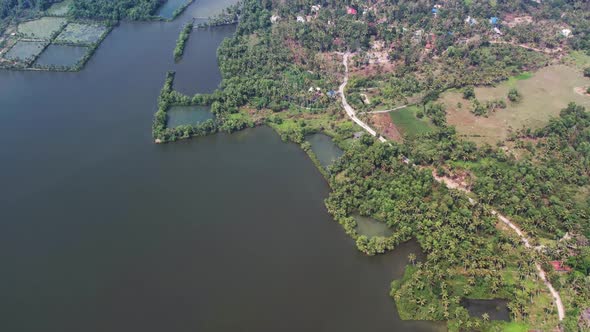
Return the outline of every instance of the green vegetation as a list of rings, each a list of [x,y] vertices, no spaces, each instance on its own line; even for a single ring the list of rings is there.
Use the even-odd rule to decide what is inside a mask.
[[[98,43],[105,34],[109,32],[109,27],[101,24],[86,24],[73,22],[68,24],[62,32],[58,35],[54,41],[56,43],[74,45],[89,45]]]
[[[50,16],[67,16],[69,13],[73,0],[65,0],[63,1],[54,3],[46,10],[46,14]]]
[[[41,54],[48,44],[42,41],[19,41],[9,50],[5,56],[6,59],[16,60],[25,64],[29,64],[34,62],[37,57]]]
[[[508,93],[508,98],[510,101],[515,103],[520,101],[522,98],[522,96],[516,88],[511,88]]]
[[[19,24],[17,30],[19,35],[25,38],[37,39],[46,40],[51,40],[63,29],[66,24],[66,19],[57,17],[43,17],[38,19],[27,21]]]
[[[98,19],[116,21],[124,19],[133,20],[141,20],[152,19],[157,8],[164,2],[161,0],[81,0],[74,0],[70,12],[74,17],[81,18]]]
[[[179,35],[174,52],[174,58],[176,62],[180,61],[184,52],[184,49],[188,40],[193,29],[193,22],[188,22],[183,28]]]
[[[393,122],[400,131],[405,135],[411,136],[415,136],[421,134],[427,133],[433,130],[433,126],[430,124],[428,119],[422,119],[418,118],[420,111],[417,106],[409,106],[409,107],[395,111],[389,113]]]

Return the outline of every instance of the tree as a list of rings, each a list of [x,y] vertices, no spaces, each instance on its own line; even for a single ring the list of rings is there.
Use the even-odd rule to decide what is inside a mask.
[[[463,98],[466,99],[470,99],[475,98],[475,93],[474,88],[473,86],[469,86],[465,88],[463,92]]]
[[[586,77],[590,77],[590,67],[588,67],[584,69],[584,76]]]
[[[490,317],[488,313],[483,313],[482,316],[482,320],[483,318],[484,322],[488,322],[490,318]]]

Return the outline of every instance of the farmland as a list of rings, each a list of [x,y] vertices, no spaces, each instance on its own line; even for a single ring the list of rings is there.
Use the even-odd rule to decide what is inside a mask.
[[[584,78],[578,70],[564,65],[556,65],[543,68],[532,75],[525,75],[513,78],[495,87],[483,87],[475,89],[476,98],[481,102],[500,99],[505,100],[510,88],[516,88],[524,98],[518,103],[507,102],[507,108],[497,110],[486,117],[471,114],[472,102],[464,99],[460,92],[454,91],[443,94],[442,99],[447,111],[447,120],[449,124],[455,126],[459,134],[479,144],[486,143],[493,144],[498,141],[506,139],[510,133],[522,128],[538,128],[546,124],[550,118],[558,116],[561,109],[565,108],[569,102],[575,102],[586,107],[590,107],[590,97],[576,93],[576,88],[584,87],[590,85],[590,80]]]
[[[36,39],[49,40],[57,33],[61,30],[66,23],[66,19],[58,17],[42,17],[42,18],[24,22],[18,25],[17,32],[18,30],[18,34],[25,38]]]
[[[395,111],[390,112],[389,114],[392,120],[396,127],[400,130],[403,135],[414,136],[421,134],[426,133],[432,130],[433,128],[429,121],[425,118],[419,119],[416,115],[419,110],[418,106],[410,106],[405,108]]]
[[[108,28],[104,25],[98,24],[92,24],[70,23],[65,28],[56,38],[54,42],[56,43],[75,44],[93,44],[99,41],[104,34],[108,32]]]

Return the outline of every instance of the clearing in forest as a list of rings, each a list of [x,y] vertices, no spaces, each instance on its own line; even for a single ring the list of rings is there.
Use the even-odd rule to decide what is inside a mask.
[[[471,111],[473,107],[472,101],[464,99],[461,93],[456,91],[444,93],[441,98],[446,107],[448,123],[456,127],[458,134],[479,144],[487,143],[492,144],[507,138],[508,134],[524,127],[534,129],[544,126],[550,118],[558,116],[561,110],[571,102],[590,108],[590,97],[575,92],[581,87],[586,87],[590,85],[590,80],[584,77],[580,71],[564,65],[556,65],[543,68],[530,77],[529,75],[513,78],[495,87],[484,87],[475,89],[476,98],[483,104],[487,101],[498,100],[504,100],[508,106],[504,109],[497,109],[486,117],[474,115]],[[516,88],[522,96],[522,100],[516,103],[511,102],[507,99],[508,91],[512,88]]]
[[[97,43],[108,30],[107,26],[100,24],[92,24],[70,23],[66,27],[57,37],[55,40],[56,43],[77,44],[84,44],[84,45]]]
[[[42,18],[24,22],[19,24],[17,28],[18,33],[25,38],[49,40],[65,25],[67,21],[65,18],[57,17],[42,17]]]
[[[418,118],[417,115],[420,110],[419,106],[408,106],[408,107],[398,110],[390,112],[389,114],[393,122],[397,128],[401,131],[402,135],[413,136],[426,133],[432,130],[433,126],[425,115],[423,118]]]
[[[4,56],[6,59],[25,62],[34,60],[43,50],[46,46],[46,42],[36,41],[18,41]]]

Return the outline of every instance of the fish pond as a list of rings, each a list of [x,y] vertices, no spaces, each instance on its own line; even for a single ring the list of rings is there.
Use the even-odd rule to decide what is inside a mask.
[[[330,166],[338,159],[342,156],[344,152],[336,145],[331,137],[325,134],[321,133],[315,133],[305,137],[305,140],[310,143],[312,150],[324,168],[328,168]]]
[[[3,56],[7,59],[21,61],[27,61],[35,59],[43,50],[47,43],[40,41],[19,41]]]
[[[393,231],[383,222],[376,220],[372,218],[358,215],[353,215],[357,223],[357,232],[362,235],[369,237],[381,236],[386,237],[392,235]]]
[[[88,47],[60,45],[53,44],[48,46],[38,58],[33,65],[44,67],[48,66],[65,67],[74,67],[81,61],[89,50]]]
[[[461,300],[461,305],[467,309],[470,316],[475,317],[481,318],[484,313],[488,313],[490,320],[495,320],[510,321],[510,314],[507,305],[509,301],[501,299],[468,299],[466,298]]]
[[[104,25],[98,24],[92,24],[70,23],[65,28],[60,34],[56,37],[55,42],[59,43],[82,44],[92,44],[98,42],[104,34],[108,31],[108,27]]]
[[[175,127],[183,125],[197,125],[215,117],[210,111],[209,107],[203,106],[171,106],[167,111],[167,127]]]

